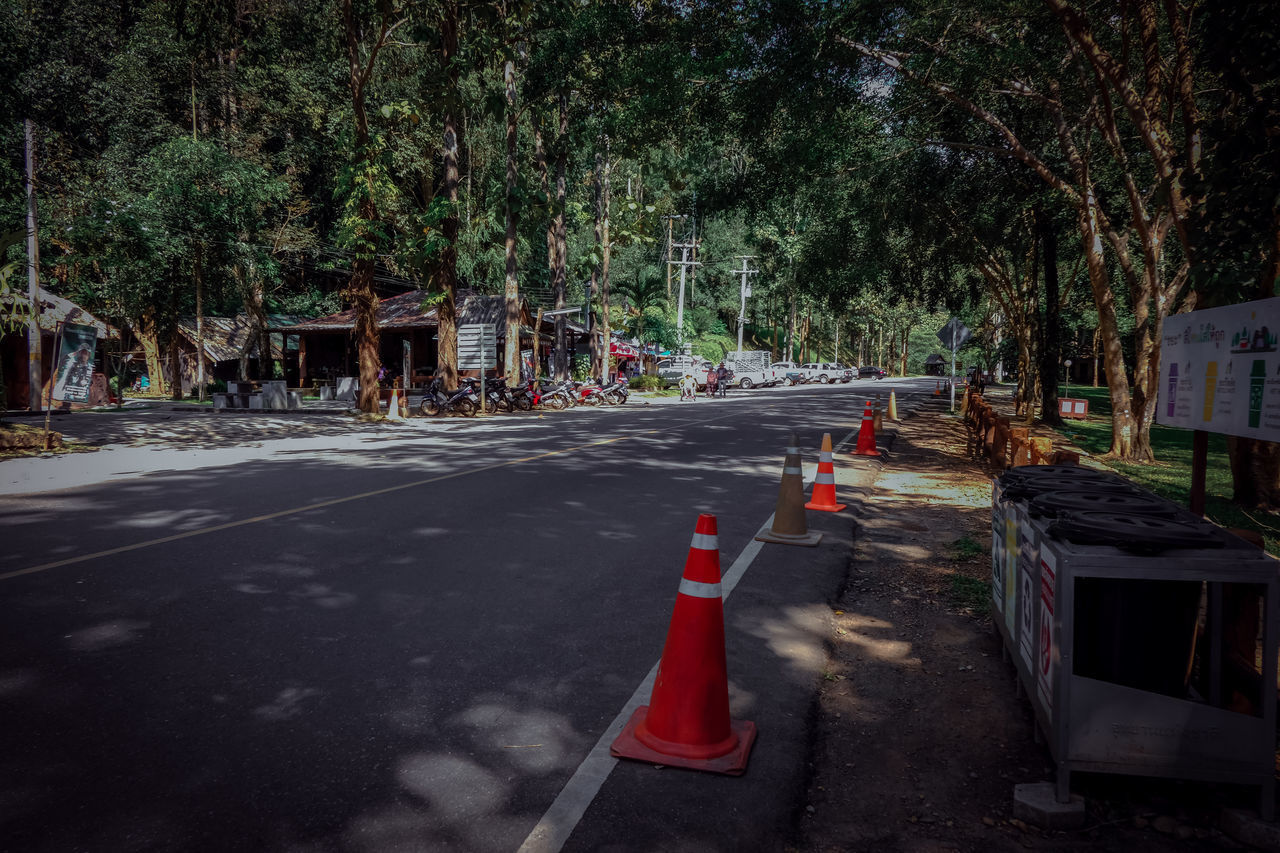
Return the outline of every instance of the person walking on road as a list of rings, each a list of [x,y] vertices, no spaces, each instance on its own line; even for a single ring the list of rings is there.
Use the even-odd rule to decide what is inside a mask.
[[[718,383],[718,375],[715,367],[708,368],[706,379],[706,397],[715,397]]]
[[[716,370],[717,380],[717,388],[721,397],[725,397],[729,380],[729,372],[722,360]]]

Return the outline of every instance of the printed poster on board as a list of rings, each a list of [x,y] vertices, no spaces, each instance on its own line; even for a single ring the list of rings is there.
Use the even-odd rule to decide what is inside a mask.
[[[1280,440],[1280,354],[1277,350],[1277,338],[1280,333],[1280,298],[1275,298],[1170,316],[1164,321],[1161,355],[1159,396],[1156,421],[1160,424],[1272,441]]]
[[[96,327],[64,323],[58,351],[52,396],[53,401],[85,403],[89,401],[94,365],[97,332]]]

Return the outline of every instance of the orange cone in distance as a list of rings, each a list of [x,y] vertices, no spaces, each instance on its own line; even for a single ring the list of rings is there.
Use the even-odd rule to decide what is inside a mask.
[[[388,407],[387,420],[394,421],[400,421],[404,420],[400,406],[399,393],[398,389],[393,389]]]
[[[876,447],[874,424],[870,401],[867,401],[862,422],[859,431],[854,455],[861,456],[879,456],[880,454]]]
[[[898,416],[895,391],[891,390],[889,395],[888,410],[888,416],[891,420],[896,421],[898,420]]]
[[[756,540],[781,544],[816,546],[822,538],[822,533],[808,531],[804,507],[803,484],[803,471],[801,466],[797,436],[792,432],[787,450],[773,521],[769,530],[757,535]]]
[[[940,396],[941,390],[941,385],[940,381],[935,381],[935,387],[934,396]]]
[[[715,515],[703,514],[698,518],[649,705],[637,709],[610,748],[612,756],[731,775],[743,774],[756,736],[755,723],[730,719],[720,569]]]
[[[831,437],[829,433],[824,433],[818,467],[813,488],[811,501],[805,504],[805,508],[820,511],[837,512],[845,509],[847,505],[838,503],[836,497]]]

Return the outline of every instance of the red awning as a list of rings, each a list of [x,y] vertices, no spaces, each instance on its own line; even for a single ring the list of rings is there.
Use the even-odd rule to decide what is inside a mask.
[[[611,342],[610,351],[610,355],[614,357],[625,358],[638,358],[640,354],[638,349],[630,344],[614,342]]]

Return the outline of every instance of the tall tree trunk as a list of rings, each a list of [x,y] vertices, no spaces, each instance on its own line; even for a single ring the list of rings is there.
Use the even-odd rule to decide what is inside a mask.
[[[197,397],[200,402],[205,402],[204,345],[203,282],[202,271],[202,246],[199,241],[195,241],[193,264],[193,274],[195,279],[196,301],[196,330],[197,334],[196,349],[196,379],[198,388]]]
[[[788,295],[789,301],[789,315],[786,333],[786,351],[784,361],[791,362],[795,356],[795,341],[797,317],[797,312],[796,295],[793,289]]]
[[[160,337],[158,331],[154,309],[149,307],[142,315],[139,322],[138,338],[143,350],[147,375],[151,383],[152,392],[165,393],[166,383],[161,355]]]
[[[460,73],[455,65],[458,51],[459,7],[458,0],[445,0],[443,5],[441,65],[445,70],[449,95],[444,101],[442,153],[443,176],[441,190],[449,202],[449,211],[442,223],[442,233],[447,243],[442,252],[437,280],[443,296],[437,306],[437,357],[436,374],[446,388],[454,388],[458,386],[456,293],[457,285],[457,244],[459,232],[458,208],[460,175],[459,168],[459,139],[456,109]]]
[[[168,338],[171,379],[170,395],[172,400],[181,400],[183,396],[178,305],[178,296],[176,288],[170,292]]]
[[[1034,213],[1042,250],[1045,296],[1040,353],[1041,397],[1041,421],[1050,425],[1061,425],[1061,420],[1058,408],[1057,379],[1061,348],[1060,339],[1059,283],[1058,279],[1056,229],[1050,216],[1038,207]]]
[[[610,311],[611,307],[610,286],[611,246],[610,233],[611,174],[609,142],[607,136],[605,140],[604,170],[602,178],[602,214],[601,309],[602,366],[594,375],[603,379],[608,374],[611,345],[611,324]]]
[[[517,98],[514,59],[508,59],[504,65],[503,75],[506,109],[506,176],[505,219],[506,229],[504,246],[505,252],[505,346],[504,373],[513,379],[519,376],[520,350],[520,302],[517,273],[517,238],[518,216],[515,197],[518,177],[517,146]]]
[[[542,197],[550,203],[550,178],[541,118],[537,111],[531,111],[531,117],[534,135],[534,161],[539,180],[539,186]],[[554,216],[548,216],[545,234],[549,280],[553,279],[556,263],[555,254],[556,248]],[[540,363],[541,349],[541,325],[542,307],[538,311],[538,320],[535,324],[533,332],[533,346],[535,374]]]
[[[556,142],[556,189],[553,218],[553,226],[555,234],[555,262],[552,272],[552,288],[556,310],[567,307],[567,228],[565,214],[567,190],[568,109],[570,96],[563,90],[558,97],[558,130]],[[555,321],[555,378],[561,382],[569,377],[568,343],[566,316],[557,313]]]
[[[600,281],[600,268],[598,264],[593,266],[591,273],[588,302],[590,353],[590,372],[593,377],[601,374],[603,362],[607,352],[604,348],[600,339],[596,313],[593,309],[594,304],[599,295]],[[603,258],[604,228],[603,193],[603,156],[597,151],[593,171],[593,190],[595,218],[594,235],[597,248]]]
[[[381,21],[379,34],[365,62],[361,62],[359,36],[351,0],[343,0],[342,7],[345,26],[349,67],[348,84],[352,102],[355,128],[354,155],[358,180],[369,184],[360,194],[357,215],[362,224],[350,280],[343,294],[355,309],[354,333],[359,365],[360,391],[358,407],[362,412],[376,414],[380,411],[380,392],[377,375],[380,367],[379,330],[376,313],[379,302],[372,285],[378,248],[375,224],[380,218],[373,194],[376,166],[370,138],[365,93],[378,53],[395,27],[385,16]]]

